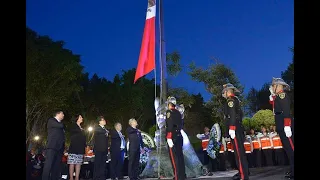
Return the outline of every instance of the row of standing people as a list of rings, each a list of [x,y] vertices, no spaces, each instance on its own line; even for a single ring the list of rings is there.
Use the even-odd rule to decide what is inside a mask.
[[[275,166],[279,165],[280,166],[288,164],[288,159],[282,145],[279,135],[275,132],[265,133],[261,133],[255,134],[253,129],[251,129],[251,134],[246,136],[245,140],[243,144],[248,163],[248,167],[250,168],[268,166]],[[219,151],[220,157],[227,154],[225,160],[227,160],[232,168],[236,168],[235,160],[234,155],[234,145],[231,143],[230,138],[222,138],[222,144]],[[265,129],[264,127],[261,129]]]
[[[111,160],[110,173],[112,179],[122,179],[123,177],[121,173],[124,160],[125,141],[121,131],[122,127],[120,123],[115,123],[115,129],[109,131],[105,127],[106,121],[102,115],[97,118],[97,124],[94,130],[94,145],[93,149],[95,156],[94,165],[93,180],[106,180],[106,167],[108,152],[108,144],[109,134],[111,137],[111,148],[110,146]],[[48,130],[47,142],[45,152],[45,161],[42,174],[42,180],[61,180],[61,164],[65,148],[65,127],[62,121],[64,119],[64,115],[63,111],[56,111],[53,118],[50,118],[47,123],[47,132]],[[76,115],[73,119],[74,123],[70,129],[70,143],[67,161],[69,165],[69,179],[73,180],[73,175],[75,171],[75,180],[79,180],[80,170],[83,163],[86,144],[86,137],[83,129],[81,126],[83,119],[82,115]],[[143,143],[140,130],[137,127],[137,121],[134,119],[129,119],[129,126],[127,129],[128,138],[130,143],[128,151],[129,157],[129,163],[128,172],[130,180],[135,180],[139,179],[138,177],[140,153],[140,147],[143,147]]]
[[[266,166],[283,165],[289,164],[279,136],[275,131],[275,126],[271,126],[269,132],[267,133],[265,126],[261,126],[261,131],[257,135],[254,130],[255,129],[251,129],[245,139],[243,144],[247,158],[249,168]],[[212,175],[212,172],[219,170],[226,170],[225,163],[224,161],[228,161],[232,169],[236,169],[236,165],[234,155],[234,146],[231,142],[230,138],[222,137],[218,159],[220,160],[210,158],[206,151],[208,146],[210,132],[208,127],[204,127],[204,134],[197,134],[197,138],[201,139],[202,143],[203,157],[203,164],[206,165],[209,171],[208,175]]]
[[[242,125],[243,112],[242,112],[240,100],[236,95],[240,93],[240,91],[230,83],[223,85],[223,86],[222,96],[227,100],[225,104],[224,111],[225,118],[227,127],[228,136],[230,136],[231,143],[234,147],[235,151],[234,151],[237,167],[239,171],[233,178],[234,179],[248,180],[250,172],[249,172],[247,156],[246,155],[245,142],[247,141],[244,135],[244,129]],[[289,179],[294,179],[294,131],[293,120],[290,114],[290,99],[287,95],[285,91],[289,90],[291,87],[280,78],[273,78],[271,85],[269,89],[271,94],[269,100],[272,105],[275,118],[276,130],[279,134],[282,145],[285,150],[289,160],[290,167],[290,171],[285,177]],[[268,142],[273,143],[267,135],[263,135],[260,139],[260,144],[267,144],[264,147],[264,151],[271,148],[268,144]],[[262,143],[261,140],[265,140]]]
[[[121,132],[123,126],[119,123],[115,123],[114,129],[109,131],[104,127],[106,122],[101,115],[99,122],[99,126],[95,127],[94,146],[94,152],[95,154],[93,180],[99,180],[106,179],[106,173],[105,175],[106,168],[106,164],[108,152],[108,136],[111,135],[111,145],[110,149],[111,159],[110,172],[110,176],[112,180],[120,179],[124,179],[122,172],[123,168],[124,159],[124,155],[126,150],[126,143],[123,135]],[[126,131],[128,135],[129,143],[129,149],[127,150],[129,159],[128,166],[128,173],[130,180],[139,180],[139,171],[140,149],[144,146],[140,130],[136,128],[138,124],[136,120],[132,118],[129,121],[129,126]]]

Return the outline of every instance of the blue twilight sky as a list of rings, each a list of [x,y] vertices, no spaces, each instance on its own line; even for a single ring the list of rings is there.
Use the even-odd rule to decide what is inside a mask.
[[[246,87],[245,92],[251,87],[259,88],[273,77],[280,76],[281,71],[285,70],[292,59],[292,55],[288,48],[293,46],[294,32],[293,28],[294,22],[293,0],[164,0],[164,15],[166,48],[166,52],[179,51],[182,57],[181,64],[186,67],[191,61],[195,61],[197,65],[205,68],[212,62],[211,57],[215,57],[233,69],[241,82]],[[66,47],[82,57],[82,63],[90,74],[96,73],[112,81],[116,73],[136,67],[139,54],[146,14],[147,0],[27,0],[27,11],[26,18],[27,26],[34,30],[42,35],[48,35],[55,40],[62,40],[66,42]],[[184,87],[191,93],[201,93],[207,101],[211,97],[204,89],[204,84],[193,82],[184,70],[175,78],[169,78],[170,83],[177,87]],[[153,73],[147,76],[153,77]]]

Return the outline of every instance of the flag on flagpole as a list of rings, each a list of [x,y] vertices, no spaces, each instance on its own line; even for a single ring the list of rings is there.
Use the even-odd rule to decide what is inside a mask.
[[[143,36],[138,63],[135,76],[134,83],[140,78],[145,75],[152,71],[155,67],[155,30],[156,10],[156,4],[155,0],[148,0],[148,7],[146,15],[146,19]]]

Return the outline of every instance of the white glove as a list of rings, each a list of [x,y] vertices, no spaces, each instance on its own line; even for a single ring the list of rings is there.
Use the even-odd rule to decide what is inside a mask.
[[[270,95],[269,98],[270,101],[273,101],[273,95]]]
[[[167,142],[170,148],[172,148],[174,144],[173,143],[172,139],[167,139]]]
[[[235,137],[235,130],[233,130],[229,129],[229,134],[232,139],[236,138]]]
[[[275,92],[274,94],[273,89],[271,85],[269,89],[269,90],[271,94],[271,95],[275,95]]]
[[[199,139],[203,139],[204,137],[204,135],[202,134],[197,134],[197,138]]]
[[[286,136],[287,137],[291,137],[292,135],[291,127],[289,126],[285,126],[284,129]]]

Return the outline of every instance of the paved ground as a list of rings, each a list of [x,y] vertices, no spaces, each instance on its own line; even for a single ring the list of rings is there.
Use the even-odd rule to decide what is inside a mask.
[[[274,166],[274,167],[254,168],[250,169],[250,173],[251,173],[249,177],[250,180],[284,180],[287,178],[284,178],[285,172],[287,172],[289,168],[285,166],[285,167]],[[207,177],[194,178],[197,179],[203,180],[207,179],[226,180],[230,180],[233,175],[237,173],[237,171],[229,171],[225,172],[218,172],[214,173],[214,175],[210,177],[206,176]]]
[[[284,180],[287,178],[284,178],[285,172],[287,172],[289,168],[288,166],[270,166],[272,167],[254,168],[250,169],[250,180]],[[213,176],[204,176],[197,178],[192,178],[192,180],[204,180],[208,179],[223,180],[230,180],[233,175],[237,173],[237,171],[233,170],[229,171],[225,171],[215,172]],[[155,180],[158,178],[147,178],[149,179],[144,179],[147,180]],[[165,178],[163,179],[168,179],[172,180],[172,178]]]

